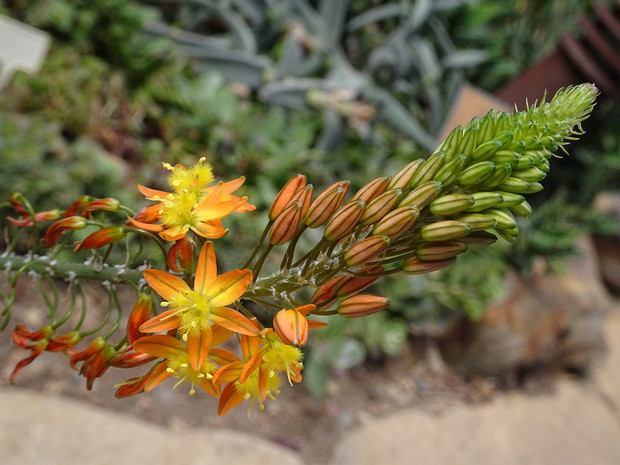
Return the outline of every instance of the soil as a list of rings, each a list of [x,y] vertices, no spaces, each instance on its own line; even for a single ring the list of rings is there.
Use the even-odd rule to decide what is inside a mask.
[[[168,380],[150,393],[124,399],[114,398],[115,385],[145,372],[144,367],[130,370],[111,369],[95,383],[91,391],[86,390],[85,379],[72,370],[65,355],[45,352],[35,361],[21,370],[14,381],[16,387],[47,392],[68,397],[106,409],[117,411],[174,429],[184,429],[194,427],[227,428],[260,436],[298,452],[306,463],[327,463],[335,444],[344,432],[356,426],[407,408],[416,407],[435,414],[457,403],[475,403],[489,401],[498,390],[515,389],[538,392],[552,390],[555,374],[545,368],[524,378],[511,374],[501,378],[478,378],[466,380],[444,364],[433,340],[429,338],[417,338],[410,341],[397,356],[342,372],[331,371],[326,394],[321,397],[312,396],[301,383],[290,387],[284,383],[276,401],[268,401],[261,412],[256,404],[248,414],[245,402],[220,418],[217,414],[217,401],[200,390],[193,396],[188,395],[189,385],[183,383],[173,390],[174,380]],[[15,364],[30,353],[12,345],[11,332],[16,324],[25,324],[34,329],[46,324],[40,302],[30,299],[34,294],[26,283],[14,308],[14,317],[7,329],[0,332],[0,388],[9,385],[9,376]],[[96,292],[88,297],[100,303],[103,296]]]

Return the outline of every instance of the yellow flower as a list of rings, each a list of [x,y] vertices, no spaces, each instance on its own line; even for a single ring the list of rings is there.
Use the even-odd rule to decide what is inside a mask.
[[[216,186],[207,187],[213,180],[212,168],[202,157],[198,163],[188,169],[181,165],[164,164],[165,168],[171,171],[168,181],[174,192],[161,191],[138,185],[138,190],[149,199],[158,203],[148,207],[133,218],[129,218],[130,223],[138,228],[159,233],[164,240],[173,241],[182,238],[190,230],[203,237],[211,239],[222,237],[227,231],[220,220],[234,212],[254,211],[255,207],[247,202],[247,197],[239,197],[232,195],[244,182],[244,177],[225,183],[219,182]]]
[[[150,333],[178,328],[181,335],[187,343],[190,362],[193,369],[198,370],[207,358],[212,338],[212,323],[232,331],[245,335],[254,336],[258,334],[258,329],[250,320],[234,309],[227,307],[243,295],[252,279],[252,274],[249,269],[231,271],[217,276],[217,264],[212,242],[208,241],[203,247],[198,259],[193,289],[181,278],[159,270],[148,269],[143,272],[148,284],[166,301],[161,304],[169,309],[142,324],[139,331]]]

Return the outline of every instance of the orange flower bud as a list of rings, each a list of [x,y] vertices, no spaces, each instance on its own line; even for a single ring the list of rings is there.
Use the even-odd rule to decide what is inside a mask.
[[[167,253],[166,260],[168,267],[173,271],[178,273],[182,272],[190,274],[194,271],[195,263],[195,258],[194,249],[196,244],[192,239],[185,235],[183,238],[177,240],[174,245],[171,246]]]
[[[426,262],[419,259],[418,257],[414,256],[404,261],[402,266],[402,270],[407,274],[413,275],[418,274],[423,274],[428,273],[442,269],[452,264],[456,261],[456,257],[450,258],[443,260],[432,261]]]
[[[312,229],[320,226],[325,223],[340,206],[348,190],[351,181],[346,180],[335,183],[318,196],[312,203],[304,220],[305,224]]]
[[[363,239],[355,244],[345,253],[344,258],[345,263],[350,267],[360,266],[375,258],[385,251],[389,245],[390,241],[390,238],[386,236],[373,236]]]
[[[415,206],[420,210],[422,209],[432,201],[438,197],[443,188],[442,183],[437,181],[430,181],[412,190],[399,204],[400,207],[409,206]]]
[[[389,298],[368,294],[358,294],[343,300],[339,305],[337,309],[338,313],[344,318],[355,318],[367,316],[379,312],[388,306],[390,302]]]
[[[145,223],[150,224],[155,223],[159,221],[159,216],[158,211],[162,208],[158,205],[151,205],[140,210],[136,213],[132,219],[140,223]],[[127,226],[133,226],[132,222],[128,220],[124,224]]]
[[[306,176],[298,174],[290,179],[275,197],[268,214],[269,221],[272,221],[282,213],[286,207],[293,199],[294,195],[306,186]]]
[[[391,181],[388,186],[388,190],[396,188],[399,188],[403,190],[409,187],[410,182],[412,178],[425,160],[426,159],[420,158],[409,163],[393,176]]]
[[[153,298],[151,294],[143,293],[139,295],[139,296],[129,316],[126,331],[127,341],[129,345],[133,345],[135,341],[145,334],[138,330],[142,324],[148,320],[152,309],[153,302]]]
[[[374,224],[386,216],[392,209],[398,200],[402,195],[403,191],[399,188],[395,188],[383,193],[371,202],[367,207],[360,221],[361,224],[366,225]]]
[[[335,286],[335,293],[337,297],[347,297],[358,293],[365,289],[375,282],[378,278],[378,276],[370,276],[368,277],[347,277]],[[380,266],[365,270],[367,273],[372,274],[379,273],[384,270],[383,266]]]
[[[404,207],[400,207],[391,212],[374,227],[373,234],[375,236],[387,236],[392,240],[408,232],[417,220],[419,217],[419,210],[414,206],[406,206]]]
[[[79,215],[82,208],[83,208],[89,203],[95,199],[92,197],[87,195],[83,195],[75,202],[66,209],[64,215],[65,218]]]
[[[92,201],[85,205],[80,214],[85,217],[88,218],[91,212],[96,211],[103,211],[114,212],[118,211],[120,206],[120,202],[116,199],[112,198],[100,198]]]
[[[313,186],[310,184],[297,192],[293,197],[290,203],[297,201],[301,202],[303,204],[302,213],[302,219],[306,215],[309,208],[311,204],[312,195],[313,191]]]
[[[452,258],[459,254],[464,252],[467,250],[467,246],[461,242],[453,241],[447,241],[445,242],[439,242],[423,243],[416,249],[416,254],[419,259],[423,261],[439,261]]]
[[[30,216],[24,217],[23,219],[19,220],[9,217],[6,218],[10,223],[17,227],[28,227],[33,226],[35,221],[38,222],[49,220],[54,220],[59,218],[60,214],[58,209],[53,210],[35,213],[34,217],[34,221]],[[28,215],[28,213],[25,214]]]
[[[336,212],[326,225],[324,233],[324,237],[329,240],[336,240],[342,237],[353,229],[357,225],[359,220],[364,212],[365,206],[365,202],[360,199],[350,201]]]
[[[317,288],[311,299],[311,303],[321,307],[325,306],[329,307],[337,300],[336,295],[336,289],[339,283],[349,278],[344,276],[339,276],[334,278],[322,285]]]
[[[273,321],[273,329],[283,342],[292,346],[298,347],[306,343],[308,336],[308,322],[303,314],[295,309],[284,309],[275,314]]]
[[[364,186],[353,196],[351,200],[361,199],[367,204],[383,193],[390,182],[391,178],[388,176],[384,176],[375,179]]]
[[[79,343],[82,339],[82,335],[79,331],[75,330],[61,336],[52,337],[49,342],[47,346],[46,351],[53,352],[64,352],[68,354],[72,355],[71,350],[75,351],[74,346]]]
[[[303,205],[299,200],[288,205],[286,209],[276,218],[269,234],[269,240],[271,245],[281,245],[287,242],[295,233],[302,217]]]
[[[71,216],[59,220],[52,224],[47,230],[44,236],[44,240],[47,246],[48,247],[52,247],[58,240],[64,231],[69,230],[79,230],[84,228],[88,224],[85,218],[78,216]]]
[[[89,235],[85,239],[78,243],[73,252],[77,252],[82,249],[91,249],[98,248],[123,239],[126,235],[125,227],[121,226],[110,226],[112,227],[103,228]]]

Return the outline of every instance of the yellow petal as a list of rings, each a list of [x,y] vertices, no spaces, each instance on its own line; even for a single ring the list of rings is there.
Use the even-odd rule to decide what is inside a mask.
[[[152,289],[156,291],[164,300],[169,301],[185,291],[189,291],[190,289],[188,285],[180,278],[159,270],[152,269],[148,269],[143,272],[145,278]]]
[[[205,295],[209,298],[210,304],[216,307],[226,306],[234,302],[243,295],[252,279],[252,274],[250,270],[245,269],[243,270],[234,270],[218,276],[209,288],[205,290]]]

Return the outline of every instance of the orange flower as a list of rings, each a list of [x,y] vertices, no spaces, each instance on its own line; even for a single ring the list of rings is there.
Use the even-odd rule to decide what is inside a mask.
[[[247,202],[247,197],[238,197],[231,194],[244,183],[244,177],[225,183],[219,182],[216,186],[206,187],[213,179],[211,166],[205,163],[202,157],[198,163],[189,169],[179,165],[173,167],[167,163],[163,165],[172,172],[169,177],[169,183],[174,192],[161,191],[138,185],[138,190],[150,200],[158,202],[158,204],[148,207],[141,212],[139,217],[129,218],[130,223],[138,228],[159,233],[164,240],[173,241],[182,238],[190,230],[203,237],[211,239],[222,237],[228,231],[223,227],[221,219],[235,212],[253,211],[255,207]]]
[[[250,320],[234,309],[227,307],[243,295],[252,279],[252,274],[249,269],[231,271],[218,276],[215,255],[212,242],[205,243],[199,255],[193,290],[181,278],[159,270],[151,269],[144,270],[144,276],[149,284],[165,301],[161,305],[170,309],[142,324],[139,329],[143,332],[150,333],[179,328],[180,333],[188,346],[189,359],[194,370],[198,370],[207,358],[212,336],[212,324],[214,323],[231,331],[247,335],[258,335],[258,330]]]

